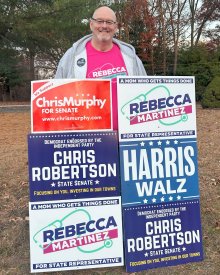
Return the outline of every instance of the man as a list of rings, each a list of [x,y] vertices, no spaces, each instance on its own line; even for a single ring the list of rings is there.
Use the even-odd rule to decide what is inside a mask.
[[[113,119],[113,129],[117,130],[118,125],[117,118],[117,90],[116,83],[117,85],[116,77],[120,75],[129,75],[133,76],[138,75],[142,76],[146,74],[143,64],[136,54],[134,47],[113,37],[117,31],[117,22],[115,13],[108,7],[104,6],[96,9],[90,21],[90,27],[92,34],[86,36],[75,42],[71,48],[67,50],[67,51],[61,59],[58,66],[55,78],[75,78],[79,79],[90,78],[108,78],[112,79],[112,97]]]

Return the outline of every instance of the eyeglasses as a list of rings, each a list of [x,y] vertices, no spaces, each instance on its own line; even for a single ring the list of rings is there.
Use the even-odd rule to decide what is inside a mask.
[[[105,20],[92,18],[90,19],[94,21],[99,25],[103,25],[105,23],[110,26],[114,25],[115,23],[116,25],[116,22],[112,20]]]

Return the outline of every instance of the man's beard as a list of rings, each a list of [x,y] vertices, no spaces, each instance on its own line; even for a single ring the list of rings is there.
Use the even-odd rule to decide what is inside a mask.
[[[97,38],[100,40],[98,41],[105,42],[111,41],[112,38],[109,32],[108,32],[102,31],[104,32],[100,32],[97,34]]]

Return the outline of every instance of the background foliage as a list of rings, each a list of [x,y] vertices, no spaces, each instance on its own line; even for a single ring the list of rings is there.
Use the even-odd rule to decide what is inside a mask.
[[[220,108],[220,77],[218,76],[216,76],[209,84],[206,89],[203,96],[202,101],[202,105],[203,107],[207,107]]]
[[[105,1],[73,0],[0,0],[0,90],[3,95],[11,92],[13,88],[36,79],[44,79],[53,77],[59,60],[66,50],[78,39],[89,32],[89,20],[95,8],[101,5],[108,5],[116,11],[119,24],[117,37],[133,45],[144,64],[148,75],[195,75],[197,100],[202,100],[207,86],[216,76],[220,76],[220,26],[219,22],[220,14],[220,5],[219,0],[210,1],[206,0],[112,0]]]

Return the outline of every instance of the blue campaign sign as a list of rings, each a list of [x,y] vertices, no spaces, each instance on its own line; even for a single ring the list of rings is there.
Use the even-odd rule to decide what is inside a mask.
[[[199,198],[198,170],[197,155],[197,144],[195,138],[180,138],[178,139],[147,140],[120,142],[120,167],[121,181],[122,203],[123,206],[142,204],[153,204],[195,199]]]
[[[162,204],[132,207],[123,207],[124,225],[124,231],[125,259],[127,272],[136,272],[152,268],[168,266],[200,261],[203,259],[202,238],[200,219],[200,211],[199,200],[192,200],[173,203]]]
[[[28,137],[29,180],[30,184],[30,201],[42,201],[57,200],[98,197],[116,196],[120,195],[119,167],[118,144],[117,131],[102,132],[53,134],[38,135],[31,133]]]

